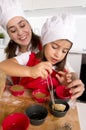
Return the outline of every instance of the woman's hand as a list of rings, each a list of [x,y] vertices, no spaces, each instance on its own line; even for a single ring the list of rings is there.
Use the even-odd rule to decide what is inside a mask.
[[[70,93],[72,93],[72,97],[71,98],[72,100],[76,99],[83,94],[84,90],[85,90],[83,82],[79,79],[76,79],[74,80],[70,83],[69,84],[67,87],[70,88]]]
[[[48,74],[51,74],[52,72],[52,66],[50,62],[42,62],[32,67],[28,67],[31,69],[29,69],[30,77],[35,78],[36,78],[40,77],[44,79],[47,78]]]

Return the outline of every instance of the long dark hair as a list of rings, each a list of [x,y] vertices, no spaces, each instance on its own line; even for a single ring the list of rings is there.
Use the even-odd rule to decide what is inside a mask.
[[[8,45],[5,50],[7,60],[8,59],[13,57],[16,56],[16,50],[19,45],[19,44],[16,43],[12,40],[10,40],[8,44]],[[34,33],[33,34],[33,30],[32,32],[31,45],[30,49],[31,51],[35,51],[35,49],[39,49],[40,46],[41,48],[41,43],[40,36],[39,36]]]

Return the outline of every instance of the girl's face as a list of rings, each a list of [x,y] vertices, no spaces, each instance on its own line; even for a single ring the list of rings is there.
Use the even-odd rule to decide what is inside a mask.
[[[55,65],[57,63],[61,62],[65,57],[69,50],[70,50],[71,46],[72,43],[67,40],[59,40],[46,44],[44,52],[44,54],[47,60],[53,65]]]
[[[12,40],[19,44],[19,45],[24,46],[28,46],[28,44],[29,44],[31,40],[32,34],[31,28],[28,22],[22,17],[17,16],[13,18],[8,22],[7,27],[7,31],[11,39]]]

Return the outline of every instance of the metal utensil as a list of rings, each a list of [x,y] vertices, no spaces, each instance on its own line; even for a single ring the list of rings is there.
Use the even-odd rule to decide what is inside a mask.
[[[47,83],[50,94],[51,98],[53,104],[55,104],[54,95],[53,84],[52,79],[50,74],[49,77],[50,81],[50,85],[49,84],[48,77],[47,79]],[[51,85],[51,88],[50,86]]]

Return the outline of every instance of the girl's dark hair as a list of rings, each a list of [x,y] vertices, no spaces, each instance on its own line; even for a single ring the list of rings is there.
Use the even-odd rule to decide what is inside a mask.
[[[15,43],[13,40],[9,40],[11,41],[8,43],[8,45],[5,50],[6,56],[7,59],[11,58],[17,55],[15,54],[16,52],[16,50],[19,45],[20,44]],[[41,47],[41,43],[40,36],[39,36],[34,33],[33,34],[33,30],[32,32],[31,45],[30,50],[33,51],[36,49],[39,49],[37,48]]]

